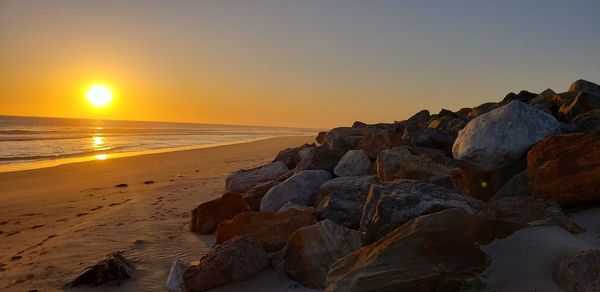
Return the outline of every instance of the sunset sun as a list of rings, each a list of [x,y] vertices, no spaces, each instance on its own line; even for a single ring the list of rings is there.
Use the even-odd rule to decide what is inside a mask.
[[[112,93],[110,88],[106,86],[102,85],[94,85],[87,90],[86,96],[89,103],[94,107],[99,108],[103,108],[107,106],[111,103],[112,99]]]

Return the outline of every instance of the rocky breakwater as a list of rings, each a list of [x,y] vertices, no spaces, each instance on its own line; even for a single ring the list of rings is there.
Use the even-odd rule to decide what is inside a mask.
[[[369,125],[361,122],[319,133],[315,143],[282,150],[271,163],[234,173],[225,180],[226,194],[221,198],[202,203],[192,212],[191,231],[216,234],[217,247],[196,266],[186,266],[183,273],[184,290],[199,291],[247,279],[270,267],[281,267],[288,277],[307,287],[335,291],[500,291],[507,287],[530,287],[534,284],[505,283],[499,284],[488,281],[489,273],[511,273],[510,264],[502,271],[485,271],[499,255],[488,255],[480,247],[502,240],[518,240],[530,231],[535,231],[537,239],[543,241],[547,228],[559,227],[560,237],[571,248],[548,260],[560,270],[547,271],[549,280],[535,290],[556,290],[566,286],[575,291],[593,291],[597,286],[598,261],[586,260],[585,255],[597,257],[600,241],[592,235],[600,231],[597,224],[566,215],[584,211],[599,212],[600,192],[600,85],[579,79],[560,94],[551,89],[536,93],[523,90],[477,106],[452,111],[444,109],[434,115],[425,109],[402,121]],[[505,250],[499,256],[511,254],[511,250]]]

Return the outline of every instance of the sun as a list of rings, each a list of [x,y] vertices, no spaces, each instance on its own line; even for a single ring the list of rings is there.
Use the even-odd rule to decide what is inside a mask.
[[[112,93],[110,88],[104,85],[94,85],[88,89],[86,94],[88,102],[94,107],[98,108],[102,108],[107,106],[111,103],[112,99]]]

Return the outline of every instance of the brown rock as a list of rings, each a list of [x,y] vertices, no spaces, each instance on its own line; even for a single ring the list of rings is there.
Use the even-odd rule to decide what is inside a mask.
[[[342,257],[362,246],[360,235],[357,231],[345,228],[329,220],[325,220],[312,225],[306,226],[292,233],[289,239],[284,257],[285,263],[285,272],[290,278],[299,282],[306,287],[318,289],[325,289],[325,281],[329,266]]]
[[[564,207],[587,205],[600,201],[600,131],[591,133],[581,133],[555,136],[547,138],[532,147],[528,154],[528,167],[529,189],[532,196],[551,199]]]
[[[226,193],[220,198],[202,203],[192,210],[190,226],[192,232],[197,232],[203,234],[209,234],[213,233],[221,222],[232,218],[239,213],[250,211],[250,208],[241,195],[234,193]]]
[[[559,205],[550,200],[528,197],[509,197],[488,203],[488,215],[494,219],[529,225],[557,224],[573,234],[577,234],[585,232],[583,228],[572,222],[563,212]]]
[[[585,292],[600,291],[600,250],[586,250],[584,251],[574,252],[561,260],[559,270],[559,278],[566,284],[568,291]]]
[[[255,186],[242,195],[244,200],[250,207],[252,211],[260,211],[260,203],[265,194],[273,187],[280,183],[276,181],[268,181],[270,182],[261,183]]]
[[[265,251],[261,248],[260,243],[253,235],[244,235],[246,236],[236,237],[222,244],[217,246],[201,259],[199,264],[188,267],[184,272],[183,278],[186,291],[203,291],[241,281],[252,278],[268,267],[269,263]]]
[[[373,244],[360,248],[339,260],[331,266],[327,278],[327,291],[455,291],[462,279],[474,277],[489,265],[489,257],[478,248],[478,244],[486,244],[497,238],[505,237],[519,228],[515,224],[491,219],[483,216],[471,215],[459,209],[447,209],[436,213],[418,217],[408,222]]]
[[[279,212],[248,212],[239,214],[232,219],[219,224],[216,234],[216,242],[221,243],[236,236],[251,234],[255,236],[261,243],[264,249],[268,252],[276,251],[282,248],[286,245],[289,235],[303,226],[310,225],[316,223],[316,214],[314,208],[307,208],[305,209],[290,209]]]
[[[97,286],[112,281],[122,281],[130,279],[131,275],[135,268],[129,261],[118,252],[111,252],[101,260],[89,267],[63,286],[65,288],[83,285]]]

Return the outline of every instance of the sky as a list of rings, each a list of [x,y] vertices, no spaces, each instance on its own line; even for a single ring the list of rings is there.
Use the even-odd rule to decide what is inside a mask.
[[[408,1],[296,0],[258,1],[176,1],[132,0],[118,1],[0,0],[0,114],[17,115],[284,126],[327,128],[348,125],[357,120],[369,123],[388,122],[405,119],[423,108],[435,112],[443,108],[454,110],[501,99],[509,92],[524,89],[536,92],[551,88],[558,92],[566,91],[571,83],[580,78],[600,83],[600,1],[480,1]],[[97,110],[86,103],[85,89],[93,84],[105,84],[113,90],[114,100],[110,106]]]

